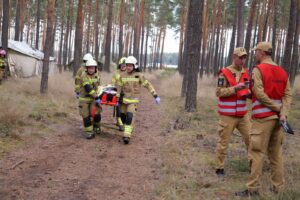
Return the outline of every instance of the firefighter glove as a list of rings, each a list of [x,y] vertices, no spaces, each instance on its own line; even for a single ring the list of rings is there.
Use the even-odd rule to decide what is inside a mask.
[[[155,100],[156,104],[160,104],[160,97],[158,96],[154,98],[156,99]]]

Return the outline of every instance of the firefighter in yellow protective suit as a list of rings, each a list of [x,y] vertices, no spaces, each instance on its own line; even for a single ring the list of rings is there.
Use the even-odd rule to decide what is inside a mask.
[[[92,55],[93,54],[88,53],[83,56],[83,61],[82,65],[78,70],[75,77],[75,88],[76,98],[79,98],[80,89],[81,85],[81,76],[86,70],[85,65],[88,60],[93,59],[94,59]]]
[[[2,84],[2,80],[6,77],[5,71],[7,67],[7,62],[6,55],[7,55],[5,50],[1,49],[0,52],[0,85]]]
[[[117,89],[117,95],[118,99],[123,98],[123,94],[121,90],[121,85],[122,87],[121,80],[121,73],[125,73],[126,69],[126,62],[125,64],[126,57],[123,57],[119,60],[117,73],[113,75],[112,80],[112,85],[116,87]],[[118,126],[120,131],[124,131],[124,125],[126,117],[125,113],[121,113],[121,103],[120,100],[116,109],[117,119],[117,126]]]
[[[124,144],[128,144],[133,131],[134,114],[137,109],[137,106],[139,102],[139,98],[141,86],[147,88],[148,90],[155,99],[155,101],[158,105],[160,103],[160,99],[151,83],[145,79],[143,74],[139,72],[136,58],[132,56],[128,56],[125,61],[126,65],[126,73],[121,73],[121,79],[122,85],[121,89],[124,94],[123,98],[121,101],[121,112],[126,114],[125,116],[124,135],[123,140]]]
[[[250,94],[250,91],[247,86],[250,81],[248,70],[244,65],[246,60],[247,54],[246,50],[241,47],[237,47],[234,51],[232,59],[233,60],[233,64],[220,70],[217,83],[216,94],[219,98],[218,105],[218,111],[220,118],[218,125],[219,139],[216,149],[216,157],[217,165],[216,174],[219,176],[225,176],[224,166],[225,158],[227,154],[228,145],[230,140],[230,138],[235,128],[241,133],[247,149],[249,144],[249,133],[251,125],[249,117],[247,113],[247,98]]]
[[[99,96],[100,90],[99,92],[100,86],[100,75],[97,70],[97,61],[91,59],[86,62],[86,70],[82,74],[79,80],[81,84],[79,94],[79,112],[83,119],[85,134],[86,139],[91,139],[95,137],[95,134],[100,134],[101,130],[100,128],[101,114],[101,107],[100,105],[101,101]],[[92,111],[95,114],[92,119]],[[94,111],[95,108],[95,113]]]
[[[271,178],[272,187],[270,191],[277,193],[283,190],[284,185],[282,149],[284,134],[280,125],[280,121],[286,122],[288,110],[290,106],[292,96],[287,74],[284,69],[273,62],[271,58],[272,52],[272,45],[268,42],[259,42],[255,49],[255,57],[258,64],[254,67],[251,80],[252,100],[252,127],[250,133],[250,142],[248,155],[250,162],[251,171],[246,190],[236,193],[236,196],[246,197],[259,195],[259,191],[261,187],[261,180],[265,155],[268,156],[270,162]]]

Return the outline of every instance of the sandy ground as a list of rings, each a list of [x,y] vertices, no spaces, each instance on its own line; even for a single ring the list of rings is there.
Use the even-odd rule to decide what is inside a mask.
[[[81,119],[79,115],[72,115],[68,123],[54,127],[55,132],[44,136],[36,141],[8,154],[5,158],[0,161],[0,200],[104,200],[109,199],[113,200],[122,199],[126,200],[159,199],[155,194],[155,186],[159,181],[160,177],[161,159],[159,151],[164,139],[161,133],[160,122],[162,115],[159,105],[155,105],[153,97],[144,90],[143,91],[142,103],[139,105],[135,123],[135,130],[130,145],[124,145],[122,141],[122,133],[118,131],[115,125],[115,121],[112,117],[112,107],[104,107],[102,119],[103,124],[102,129],[103,133],[92,140],[86,140],[81,133],[83,128]]]

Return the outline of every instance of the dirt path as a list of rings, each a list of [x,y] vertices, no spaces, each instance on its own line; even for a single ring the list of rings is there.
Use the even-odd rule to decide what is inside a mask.
[[[155,184],[157,184],[160,178],[160,172],[161,160],[159,152],[159,148],[163,139],[159,125],[162,116],[158,106],[154,104],[154,99],[145,91],[143,91],[142,103],[139,105],[138,112],[135,123],[136,125],[135,133],[131,141],[130,145],[123,145],[121,138],[121,134],[116,128],[112,122],[112,112],[110,108],[106,107],[103,113],[103,134],[97,137],[93,140],[86,140],[81,135],[82,125],[80,117],[74,114],[68,123],[62,126],[54,127],[56,131],[25,147],[9,154],[6,158],[0,160],[0,200],[19,200],[24,199],[29,200],[104,200],[109,199],[113,200],[120,199],[128,200],[155,199],[159,198],[155,195]]]

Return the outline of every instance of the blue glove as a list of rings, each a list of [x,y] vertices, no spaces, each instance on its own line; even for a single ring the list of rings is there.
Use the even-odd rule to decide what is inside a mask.
[[[156,104],[160,104],[160,97],[158,95],[155,99]]]
[[[76,97],[78,100],[80,96],[78,92],[76,92]]]
[[[95,100],[96,103],[100,105],[101,103],[101,99],[99,98]]]

